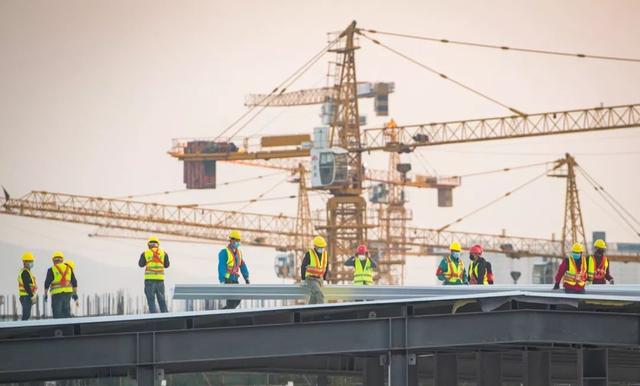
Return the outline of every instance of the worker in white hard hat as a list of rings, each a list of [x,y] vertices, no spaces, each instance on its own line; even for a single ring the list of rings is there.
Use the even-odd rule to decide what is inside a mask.
[[[239,275],[242,275],[246,284],[250,284],[248,268],[244,258],[243,253],[240,247],[242,237],[238,230],[232,230],[229,235],[229,241],[226,247],[220,250],[218,257],[218,279],[221,284],[239,284]],[[226,301],[225,309],[234,309],[238,307],[241,301],[237,299],[231,299]]]
[[[316,236],[313,240],[313,248],[309,249],[304,256],[301,268],[301,276],[309,290],[310,295],[309,300],[309,304],[319,304],[324,303],[324,295],[321,289],[328,273],[328,257],[326,249],[327,245],[326,240],[321,236]]]
[[[149,313],[158,313],[158,307],[156,307],[156,299],[161,312],[168,312],[165,295],[165,287],[164,283],[165,277],[165,269],[169,268],[170,263],[168,254],[161,248],[159,239],[155,236],[151,236],[147,242],[148,249],[141,253],[138,263],[139,267],[145,267],[144,278],[144,290],[148,305]]]

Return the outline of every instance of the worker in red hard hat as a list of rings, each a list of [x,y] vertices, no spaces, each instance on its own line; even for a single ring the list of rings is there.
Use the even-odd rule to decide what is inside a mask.
[[[377,263],[370,257],[367,246],[364,244],[360,244],[356,249],[356,254],[345,261],[344,265],[354,267],[355,269],[353,280],[353,284],[358,285],[373,285],[373,269],[377,268]]]
[[[486,261],[482,255],[483,253],[483,247],[478,244],[471,246],[469,253],[470,260],[471,260],[468,272],[468,284],[490,285],[494,284],[492,268],[490,262]]]

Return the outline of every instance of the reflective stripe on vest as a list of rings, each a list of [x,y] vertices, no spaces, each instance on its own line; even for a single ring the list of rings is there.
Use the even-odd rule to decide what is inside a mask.
[[[306,269],[306,276],[316,277],[319,278],[323,278],[326,271],[327,265],[327,254],[326,250],[324,250],[320,259],[317,255],[314,249],[309,249],[310,262]]]
[[[600,264],[596,268],[596,259],[594,256],[590,256],[589,261],[589,265],[588,269],[590,277],[592,274],[593,279],[600,280],[604,280],[605,278],[607,269],[609,264],[607,256],[602,255]]]
[[[477,284],[479,283],[478,276],[478,268],[479,264],[475,261],[471,261],[469,268],[469,283],[472,284]],[[482,284],[488,284],[488,276],[485,268],[485,274],[482,281]]]
[[[63,293],[72,293],[73,291],[71,282],[72,270],[69,266],[63,263],[56,264],[51,268],[53,275],[53,281],[51,282],[50,291],[51,295]]]
[[[567,270],[564,275],[563,283],[567,285],[584,287],[587,279],[587,261],[583,255],[581,258],[581,263],[580,272],[577,272],[577,266],[573,258],[571,257],[568,258],[568,266]]]
[[[164,273],[165,267],[164,269],[165,252],[161,249],[156,248],[152,249],[148,249],[144,252],[144,256],[146,261],[145,270],[144,277],[145,275],[145,280],[164,280],[165,276]]]
[[[362,285],[365,284],[373,284],[373,270],[371,266],[371,261],[368,257],[365,260],[364,268],[360,259],[356,258],[354,262],[355,271],[353,281],[354,284]]]
[[[227,269],[225,275],[226,280],[232,275],[237,276],[241,265],[242,265],[242,251],[238,248],[236,249],[237,255],[237,260],[234,253],[227,246],[226,250],[227,254]]]
[[[462,279],[464,268],[464,264],[461,258],[458,260],[458,264],[456,267],[449,255],[445,257],[447,264],[447,270],[444,274],[446,281],[450,283],[457,283],[463,281]]]
[[[31,281],[31,286],[32,294],[36,294],[38,289],[35,277],[31,272],[29,269],[23,268],[20,272],[18,278],[18,284],[19,296],[28,296],[28,292],[27,294],[22,278],[22,274],[25,270],[29,274]]]

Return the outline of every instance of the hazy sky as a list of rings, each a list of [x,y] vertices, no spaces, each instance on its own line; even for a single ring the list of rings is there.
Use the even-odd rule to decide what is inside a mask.
[[[0,181],[15,197],[36,189],[100,196],[116,196],[182,189],[182,164],[165,154],[175,137],[214,136],[246,109],[242,106],[245,94],[269,91],[326,44],[326,32],[341,30],[354,18],[364,28],[505,45],[640,58],[640,1],[327,1],[4,1],[0,2]],[[558,57],[454,46],[382,36],[380,40],[501,101],[528,113],[640,102],[640,64]],[[455,175],[557,159],[568,152],[638,218],[640,214],[638,171],[640,164],[640,129],[436,147],[406,157],[416,172]],[[454,120],[507,115],[505,110],[445,81],[363,40],[357,55],[359,80],[396,82],[396,93],[390,97],[390,113],[399,124]],[[515,235],[549,237],[562,229],[564,181],[546,178],[453,228],[493,234],[504,229]],[[121,266],[133,266],[143,242],[89,239],[85,235],[93,228],[2,216],[0,220],[0,241],[27,248],[51,250],[60,248]],[[437,228],[508,191],[544,170],[540,168],[464,179],[462,186],[454,191],[454,208],[437,208],[435,191],[409,191],[415,225]],[[309,132],[319,124],[319,106],[268,110],[241,133],[246,135]],[[284,173],[261,182],[230,185],[213,191],[187,192],[145,199],[173,203],[219,202],[253,197],[287,177]],[[609,240],[639,241],[580,178],[583,209],[587,231],[607,230]],[[172,250],[194,258],[185,262],[184,280],[189,280],[187,265],[204,265],[213,269],[213,249],[175,245]],[[326,58],[296,83],[299,88],[325,85]],[[219,182],[272,172],[224,165],[219,168]],[[294,200],[249,206],[246,211],[295,214]],[[383,120],[374,118],[371,101],[365,101],[360,109],[376,127]],[[281,183],[269,196],[276,197],[295,192],[295,185]],[[387,157],[383,153],[366,159],[372,167],[386,168]],[[254,249],[271,262],[272,250]],[[320,198],[313,196],[314,209],[324,206]],[[225,209],[238,209],[241,204],[219,206]]]

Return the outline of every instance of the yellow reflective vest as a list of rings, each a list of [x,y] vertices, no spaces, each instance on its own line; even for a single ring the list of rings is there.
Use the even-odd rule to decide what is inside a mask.
[[[469,283],[472,284],[479,284],[478,281],[478,268],[479,264],[475,261],[471,261],[470,263],[469,270]],[[481,284],[489,285],[488,277],[488,274],[485,270],[485,274],[483,280]]]
[[[354,264],[355,271],[354,273],[353,284],[362,285],[371,285],[373,282],[373,270],[371,266],[371,260],[368,258],[365,259],[364,267],[359,258],[355,257]]]
[[[226,250],[227,254],[227,263],[226,261],[227,269],[225,275],[225,279],[229,279],[231,275],[237,276],[240,268],[242,264],[243,257],[240,248],[236,248],[238,258],[236,259],[232,251],[227,246]]]
[[[595,256],[589,256],[588,273],[588,277],[589,281],[597,280],[601,281],[605,280],[607,269],[609,265],[608,259],[604,254],[601,258],[600,265],[596,265],[596,260]]]
[[[146,280],[164,280],[165,278],[164,269],[165,253],[162,249],[158,248],[148,249],[144,252],[144,256],[146,261],[145,271],[144,275]]]
[[[568,266],[563,278],[563,283],[566,285],[573,286],[584,287],[588,278],[587,271],[587,262],[584,254],[581,258],[581,265],[579,273],[577,270],[577,265],[573,257],[569,256],[567,260],[568,260]]]
[[[19,296],[28,296],[28,293],[26,292],[22,278],[22,274],[25,270],[29,275],[31,280],[31,284],[30,284],[33,296],[37,293],[37,285],[35,277],[29,269],[23,268],[20,272],[18,278],[18,284]]]
[[[64,293],[72,293],[73,291],[71,280],[72,274],[72,269],[67,265],[63,263],[53,265],[51,269],[53,275],[53,279],[50,286],[50,291],[51,295],[59,294]]]
[[[310,277],[323,278],[326,271],[328,258],[326,250],[323,251],[321,258],[318,257],[314,249],[313,248],[308,251],[310,258],[310,262],[306,269],[305,273],[305,277]]]
[[[464,264],[461,258],[458,259],[458,265],[455,265],[453,261],[449,255],[445,257],[447,265],[447,272],[444,272],[445,279],[447,283],[460,283],[464,282]]]

